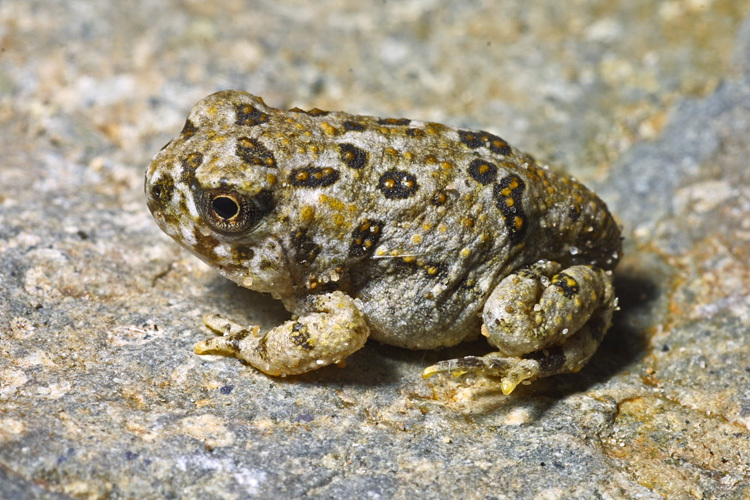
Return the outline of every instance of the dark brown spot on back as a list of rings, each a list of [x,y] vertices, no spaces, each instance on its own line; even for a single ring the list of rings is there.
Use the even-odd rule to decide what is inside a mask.
[[[411,123],[411,119],[399,118],[384,118],[382,119],[378,119],[376,122],[382,125],[403,126],[407,125]]]
[[[498,169],[493,163],[480,159],[475,159],[470,164],[468,170],[471,177],[481,184],[486,185],[494,182],[496,178]]]
[[[460,141],[470,148],[475,149],[480,147],[484,145],[485,141],[482,139],[481,132],[458,130]]]
[[[372,252],[382,235],[384,225],[382,221],[373,219],[365,219],[359,223],[353,232],[349,250],[349,257],[362,257]]]
[[[514,245],[520,243],[523,239],[527,230],[527,218],[522,206],[522,197],[525,187],[524,181],[517,174],[511,174],[501,179],[494,187],[493,194],[496,200],[496,206],[500,210],[509,233],[509,241]]]
[[[501,155],[509,155],[512,151],[508,143],[499,137],[488,133],[489,149],[494,153]]]
[[[265,123],[269,120],[269,116],[251,104],[247,103],[248,104],[241,104],[236,107],[236,124],[242,126],[254,126]]]
[[[312,188],[329,186],[333,184],[339,179],[340,173],[336,170],[330,167],[304,167],[291,170],[289,178],[289,182],[292,186]]]
[[[276,167],[275,159],[272,153],[257,140],[246,137],[242,137],[237,140],[235,154],[247,164],[269,167]]]
[[[378,183],[378,188],[388,199],[405,199],[416,193],[419,187],[415,176],[408,172],[396,170],[390,170],[382,174]]]
[[[348,131],[364,131],[366,127],[365,126],[364,124],[357,122],[353,121],[349,121],[347,120],[342,123],[343,127]]]
[[[494,153],[501,155],[508,155],[512,151],[508,143],[501,138],[493,134],[483,131],[474,131],[458,130],[459,136],[461,142],[472,149],[476,149],[480,147],[484,146]]]
[[[349,167],[355,169],[360,169],[366,166],[368,162],[368,153],[365,151],[351,144],[343,143],[339,145],[341,160]]]

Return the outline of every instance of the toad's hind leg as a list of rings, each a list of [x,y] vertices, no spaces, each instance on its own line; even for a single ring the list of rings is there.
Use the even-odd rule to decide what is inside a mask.
[[[485,303],[482,332],[498,350],[483,357],[469,357],[444,361],[427,368],[422,375],[426,377],[443,372],[459,375],[470,372],[477,372],[501,377],[501,389],[506,394],[512,392],[519,383],[560,373],[576,372],[584,366],[597,349],[611,323],[611,318],[616,302],[610,276],[598,267],[583,265],[572,266],[560,273],[561,265],[550,261],[542,261],[503,279]]]
[[[203,318],[205,326],[224,335],[200,342],[193,348],[197,354],[223,354],[237,357],[263,372],[275,376],[298,374],[310,371],[332,363],[342,362],[345,357],[361,348],[365,344],[370,330],[352,298],[339,291],[314,297],[312,301],[312,311],[294,320],[290,320],[260,336],[258,327],[245,328],[216,315],[207,315]]]

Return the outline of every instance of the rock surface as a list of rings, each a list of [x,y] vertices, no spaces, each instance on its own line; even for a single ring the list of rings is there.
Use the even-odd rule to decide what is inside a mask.
[[[352,1],[58,2],[7,0],[0,3],[0,350],[0,498],[439,498],[750,498],[750,96],[750,5],[730,0],[575,2],[452,2],[435,0],[374,3],[366,7]],[[194,356],[191,346],[208,335],[199,323],[202,313],[220,311],[238,321],[269,327],[287,316],[280,304],[221,279],[159,231],[145,207],[141,181],[148,158],[181,128],[188,110],[200,97],[222,88],[246,89],[278,107],[318,108],[426,120],[486,129],[578,176],[603,196],[624,226],[627,253],[616,274],[621,310],[595,359],[579,374],[544,379],[505,398],[490,379],[419,379],[421,369],[438,360],[487,350],[480,342],[438,352],[412,352],[371,343],[347,360],[347,368],[330,367],[302,377],[273,380],[229,358]]]

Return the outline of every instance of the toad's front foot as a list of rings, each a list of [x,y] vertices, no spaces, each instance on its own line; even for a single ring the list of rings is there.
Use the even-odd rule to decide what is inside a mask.
[[[197,343],[194,347],[194,352],[199,355],[206,354],[220,354],[230,356],[236,356],[241,349],[240,343],[248,336],[257,337],[259,336],[260,327],[256,326],[244,327],[225,318],[217,314],[205,314],[202,319],[204,325],[214,332],[223,336],[208,339]]]
[[[312,311],[270,330],[265,335],[259,335],[259,327],[245,328],[217,315],[207,315],[202,319],[207,327],[223,336],[199,342],[193,350],[198,354],[210,354],[214,353],[235,356],[266,374],[280,376],[304,373],[330,364],[342,362],[345,357],[361,348],[366,342],[369,331],[364,319],[352,298],[340,291],[315,297],[312,302]]]

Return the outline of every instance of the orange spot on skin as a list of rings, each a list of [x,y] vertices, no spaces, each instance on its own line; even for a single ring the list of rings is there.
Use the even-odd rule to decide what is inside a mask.
[[[326,122],[321,122],[320,126],[326,136],[334,136],[338,133],[337,132],[336,128]]]
[[[300,213],[301,217],[304,221],[309,222],[312,220],[315,214],[315,210],[312,206],[308,205],[305,205],[301,208]]]

